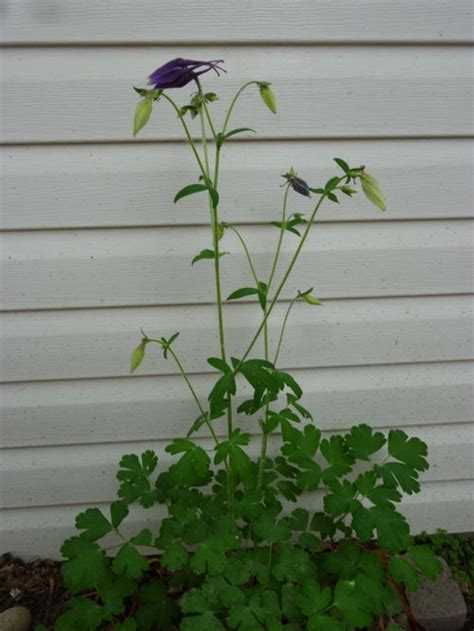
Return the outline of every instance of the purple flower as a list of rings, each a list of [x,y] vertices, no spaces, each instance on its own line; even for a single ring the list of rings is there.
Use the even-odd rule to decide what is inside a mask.
[[[197,80],[200,75],[213,69],[219,76],[219,70],[224,72],[226,71],[217,64],[224,62],[222,60],[201,61],[181,58],[177,58],[168,62],[153,72],[149,77],[148,83],[153,85],[154,89],[180,88],[192,81]]]
[[[306,181],[294,175],[289,181],[294,191],[302,195],[309,197],[311,196],[310,193],[309,186]]]
[[[290,171],[282,176],[287,180],[288,184],[292,187],[294,191],[302,195],[307,197],[311,197],[310,188],[306,181],[299,177],[295,176],[295,171],[291,167]]]

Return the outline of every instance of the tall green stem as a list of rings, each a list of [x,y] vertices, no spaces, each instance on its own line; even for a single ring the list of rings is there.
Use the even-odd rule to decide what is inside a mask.
[[[218,210],[209,193],[209,205],[211,216],[211,223],[214,257],[214,263],[218,324],[220,347],[222,360],[226,363],[225,334],[222,299],[219,247],[219,233]],[[215,138],[215,133],[211,118],[206,106],[204,96],[200,82],[196,79],[199,91],[201,102],[201,106],[199,109],[202,137],[202,141],[206,165],[206,174],[209,181],[210,177],[210,171],[207,147],[207,139],[204,112],[210,122],[210,127]],[[231,464],[226,462],[226,466],[228,475],[228,498],[230,513],[233,514],[234,477]],[[232,399],[230,396],[227,411],[227,427],[229,441],[231,436],[233,427],[232,410]],[[219,154],[216,150],[215,162],[215,171],[218,171],[218,166]],[[216,188],[218,183],[214,177],[213,187]]]

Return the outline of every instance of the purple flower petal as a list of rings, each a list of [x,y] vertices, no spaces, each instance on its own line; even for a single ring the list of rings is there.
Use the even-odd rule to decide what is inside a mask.
[[[168,62],[154,71],[149,77],[148,83],[153,85],[154,89],[179,88],[184,86],[193,80],[197,80],[200,75],[213,69],[219,76],[219,71],[226,71],[218,65],[223,60],[217,60],[203,61],[180,58],[176,58]]]

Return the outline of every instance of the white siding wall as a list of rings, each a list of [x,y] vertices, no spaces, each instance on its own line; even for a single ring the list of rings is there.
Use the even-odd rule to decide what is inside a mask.
[[[333,173],[332,156],[367,164],[385,189],[390,211],[380,214],[361,198],[324,209],[284,298],[298,287],[314,286],[325,302],[324,310],[296,309],[289,326],[294,345],[281,355],[284,366],[295,371],[307,391],[306,399],[323,431],[341,430],[363,420],[381,428],[399,426],[429,442],[431,467],[425,476],[422,495],[407,498],[404,509],[415,529],[473,530],[472,247],[473,158],[472,149],[472,2],[467,0],[259,0],[249,3],[209,0],[83,0],[6,0],[1,7],[3,26],[1,120],[2,320],[2,457],[0,550],[57,557],[59,543],[71,532],[75,514],[90,504],[104,504],[114,499],[116,466],[121,454],[153,445],[161,452],[168,439],[184,433],[195,411],[175,368],[151,351],[138,376],[128,377],[128,360],[141,326],[156,336],[182,330],[177,348],[184,353],[198,388],[204,393],[214,378],[204,360],[216,341],[212,278],[208,264],[190,267],[191,257],[208,244],[207,214],[197,197],[173,206],[172,194],[196,175],[174,117],[160,103],[150,126],[133,142],[130,130],[135,98],[130,85],[143,84],[146,74],[171,57],[224,58],[229,74],[218,80],[206,75],[206,84],[227,98],[244,79],[271,80],[280,104],[278,118],[266,112],[254,93],[241,102],[235,123],[256,128],[259,136],[230,143],[225,150],[222,178],[223,219],[242,224],[261,270],[267,267],[276,232],[265,224],[275,218],[280,199],[279,176],[292,164],[308,179],[319,182]],[[255,305],[250,302],[225,307],[231,350],[245,342],[259,316]],[[247,271],[237,242],[226,235],[224,277],[229,290],[247,282]],[[284,254],[288,256],[295,242],[288,238]],[[135,523],[147,518],[136,512]]]

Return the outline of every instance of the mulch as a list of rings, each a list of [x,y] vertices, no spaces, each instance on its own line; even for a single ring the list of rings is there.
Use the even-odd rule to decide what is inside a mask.
[[[64,586],[61,573],[62,562],[45,559],[36,559],[26,562],[7,553],[0,556],[0,612],[12,607],[21,605],[25,607],[31,612],[34,624],[53,625],[58,616],[67,609],[69,595]],[[468,610],[468,616],[463,631],[474,631],[474,598],[467,598]]]
[[[69,597],[62,580],[61,569],[62,563],[46,559],[36,559],[26,562],[7,553],[0,556],[0,612],[17,605],[25,606],[31,613],[35,624],[53,624],[59,615],[66,609]]]

